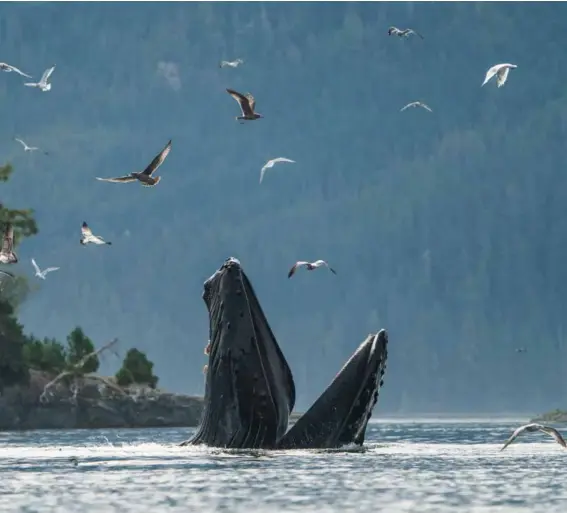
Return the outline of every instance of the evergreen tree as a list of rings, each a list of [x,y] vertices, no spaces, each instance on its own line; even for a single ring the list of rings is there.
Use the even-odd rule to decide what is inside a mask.
[[[21,326],[13,314],[13,307],[7,302],[0,299],[0,390],[7,386],[27,381],[29,375],[28,368],[25,361],[23,351],[26,340]]]
[[[158,379],[153,373],[153,368],[154,364],[150,361],[144,353],[135,348],[132,348],[127,352],[121,368],[116,374],[116,378],[119,385],[124,386],[134,383],[148,384],[152,389],[157,385]]]
[[[80,327],[76,327],[67,337],[67,363],[70,365],[76,365],[82,358],[95,351],[93,343],[84,333]],[[86,373],[96,372],[99,367],[99,360],[97,355],[94,355],[86,361],[80,370],[81,372]]]
[[[25,344],[23,350],[24,359],[29,367],[49,372],[56,373],[61,372],[66,367],[66,354],[64,346],[54,339],[48,339],[46,338],[42,341],[31,336]]]

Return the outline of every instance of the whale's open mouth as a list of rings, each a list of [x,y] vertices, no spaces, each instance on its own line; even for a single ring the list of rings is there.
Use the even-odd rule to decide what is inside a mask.
[[[288,421],[295,402],[295,387],[290,369],[272,332],[249,280],[237,259],[230,258],[205,282],[203,297],[209,312],[210,347],[203,415],[198,431],[188,443],[233,448],[333,448],[352,443],[363,444],[366,428],[382,382],[387,354],[387,333],[383,330],[375,335],[370,335],[356,351],[323,394],[286,434]]]

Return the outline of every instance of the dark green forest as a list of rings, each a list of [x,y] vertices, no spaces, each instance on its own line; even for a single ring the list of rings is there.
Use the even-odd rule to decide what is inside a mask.
[[[0,101],[3,107],[0,141],[1,160],[14,166],[13,176],[0,186],[4,207],[33,209],[39,232],[22,240],[17,249],[20,261],[10,269],[27,277],[31,287],[16,309],[25,333],[61,340],[78,324],[94,341],[118,337],[148,355],[164,389],[202,394],[208,319],[201,297],[203,282],[231,255],[241,260],[295,376],[298,409],[304,409],[316,398],[367,334],[386,327],[390,338],[388,367],[377,413],[469,412],[535,412],[567,404],[565,317],[567,233],[567,183],[564,166],[567,111],[566,5],[562,3],[353,3],[207,3],[29,3],[0,5],[1,59],[39,78],[44,69],[55,64],[49,93],[22,86],[25,79],[13,73],[0,73]],[[142,170],[170,138],[173,150],[157,173],[163,177],[158,187],[97,182],[95,176],[116,176]],[[240,110],[225,88],[252,93],[264,118],[243,126],[234,121]],[[326,258],[338,274],[299,272],[289,281],[286,273],[296,260]],[[480,88],[488,67],[503,61],[518,64],[501,89],[493,81]],[[81,247],[79,240],[83,220],[114,245]],[[416,28],[426,39],[388,37],[390,25]],[[32,257],[42,266],[61,266],[43,282],[33,278]],[[260,167],[278,155],[297,162],[273,167],[259,185]],[[50,153],[24,153],[14,135]],[[220,59],[244,59],[237,69],[217,67]],[[434,109],[399,109],[417,99]]]

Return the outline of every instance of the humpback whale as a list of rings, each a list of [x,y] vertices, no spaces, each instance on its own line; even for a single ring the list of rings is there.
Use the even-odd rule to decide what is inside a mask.
[[[247,449],[336,448],[350,444],[363,445],[366,428],[383,382],[386,363],[388,338],[385,329],[368,336],[345,364],[328,387],[306,413],[288,430],[289,416],[295,405],[295,385],[291,371],[263,312],[253,288],[239,261],[231,256],[204,284],[203,298],[209,313],[209,332],[210,346],[205,388],[204,408],[200,424],[194,436],[180,445],[195,445],[202,444],[214,447]]]

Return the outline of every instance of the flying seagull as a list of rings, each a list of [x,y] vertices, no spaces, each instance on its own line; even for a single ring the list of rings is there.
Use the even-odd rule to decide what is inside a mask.
[[[388,35],[395,35],[399,37],[408,37],[412,34],[418,35],[421,39],[425,39],[422,35],[410,28],[405,29],[401,30],[396,27],[392,26],[393,27],[390,27],[388,31]]]
[[[333,274],[337,273],[330,267],[326,261],[322,260],[318,260],[314,262],[300,261],[296,262],[290,270],[288,274],[288,278],[292,277],[298,268],[304,266],[307,270],[311,271],[322,266],[326,266]]]
[[[113,242],[106,242],[103,238],[99,236],[93,235],[91,230],[85,221],[83,222],[81,230],[82,234],[80,241],[81,245],[86,245],[89,243],[93,243],[99,245],[111,245]]]
[[[554,428],[546,426],[536,423],[532,423],[522,426],[515,430],[508,440],[505,443],[501,450],[503,450],[510,444],[521,434],[524,432],[530,432],[541,431],[553,437],[562,447],[567,448],[567,445],[561,434]]]
[[[47,81],[55,69],[55,65],[45,70],[39,82],[37,83],[24,83],[25,86],[36,87],[43,91],[49,91],[51,88],[51,83],[48,83]]]
[[[233,61],[228,61],[224,60],[220,62],[219,67],[222,68],[228,66],[234,68],[235,68],[244,63],[244,60],[243,60],[239,58]]]
[[[239,120],[255,120],[259,118],[263,118],[262,114],[259,114],[254,111],[255,105],[255,100],[253,96],[249,93],[244,95],[235,91],[231,89],[225,89],[239,104],[242,112],[242,116],[237,116],[236,119]]]
[[[33,77],[23,72],[19,69],[13,66],[6,63],[0,62],[0,69],[1,71],[10,72],[15,72],[19,74],[28,78],[32,78]]]
[[[293,160],[281,157],[277,157],[279,158],[272,159],[267,161],[265,165],[262,167],[260,175],[260,182],[261,184],[266,170],[266,169],[271,168],[277,163],[281,162],[285,162],[294,163],[296,162]]]
[[[497,87],[501,87],[506,83],[507,79],[510,69],[514,69],[518,66],[513,64],[507,63],[493,65],[487,72],[484,81],[481,86],[481,87],[485,85],[492,77],[496,75],[496,79]]]
[[[44,280],[46,279],[46,275],[50,272],[55,271],[61,269],[58,267],[49,267],[45,269],[42,271],[39,267],[34,259],[32,257],[31,261],[33,266],[35,270],[35,276],[36,276]]]
[[[411,107],[421,107],[430,112],[433,112],[431,108],[426,104],[422,102],[418,101],[414,101],[414,102],[409,103],[403,107],[400,111],[401,112]]]
[[[157,185],[161,179],[162,176],[152,177],[152,174],[157,170],[167,157],[171,149],[171,139],[163,149],[142,172],[133,172],[125,176],[113,178],[104,178],[96,177],[97,180],[118,183],[125,183],[139,181],[144,186],[149,187]]]
[[[27,145],[22,139],[18,138],[14,138],[14,140],[20,143],[23,147],[25,152],[31,151],[29,152],[40,150],[40,148],[36,147],[32,147]],[[46,155],[48,155],[48,152],[42,152]]]
[[[14,234],[13,227],[11,223],[6,223],[3,237],[2,246],[0,252],[0,263],[7,264],[13,264],[18,262],[18,258],[16,254],[13,250],[13,244]]]

